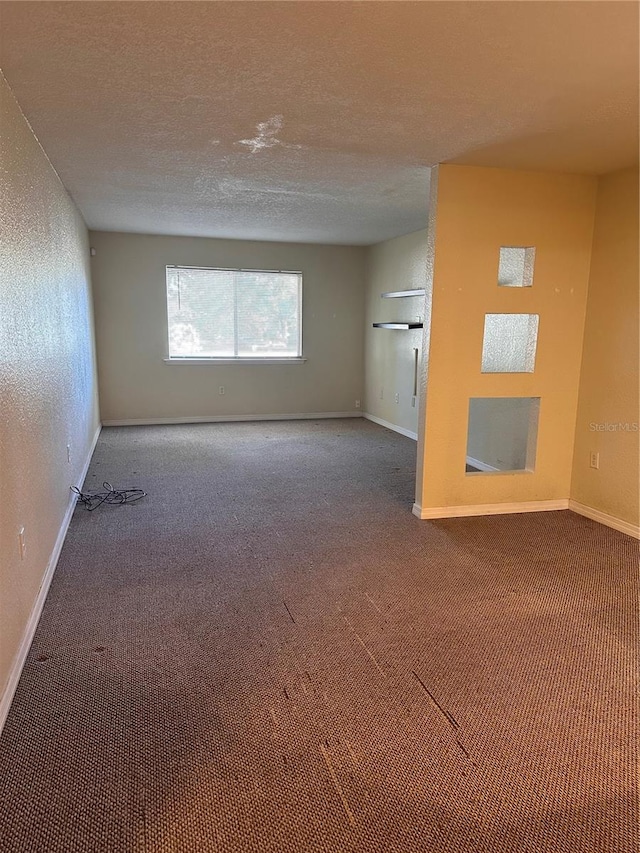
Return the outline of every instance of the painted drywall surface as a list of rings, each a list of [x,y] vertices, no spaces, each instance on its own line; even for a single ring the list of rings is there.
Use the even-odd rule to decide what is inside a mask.
[[[419,366],[418,389],[418,433],[417,444],[415,493],[417,506],[420,506],[421,497],[424,492],[425,478],[429,476],[424,464],[426,448],[426,411],[427,391],[429,379],[429,362],[431,346],[431,335],[433,304],[433,294],[437,209],[438,189],[440,166],[431,168],[429,194],[426,249],[425,304],[425,315],[422,332],[422,358]]]
[[[75,482],[87,456],[98,422],[87,233],[84,223],[30,130],[6,84],[0,74],[0,465],[0,695],[4,689],[69,502],[69,486]],[[21,561],[17,535],[23,526],[26,538],[26,551]],[[71,462],[67,462],[67,445],[71,446]]]
[[[165,237],[91,231],[90,240],[97,253],[92,260],[102,421],[191,417],[334,412],[352,412],[363,394],[363,362],[364,248],[219,240],[204,238]],[[166,266],[171,264],[212,267],[299,270],[303,273],[303,353],[306,363],[286,365],[173,365],[162,362],[167,353]]]
[[[569,497],[574,433],[596,193],[596,178],[448,165],[439,166],[436,211],[433,298],[424,444],[416,501],[422,508],[565,499]],[[541,397],[536,464],[534,473],[464,475],[469,397]],[[540,318],[535,372],[523,374],[481,374],[482,343],[485,313],[538,313]],[[533,287],[497,287],[500,246],[536,246]]]
[[[596,214],[583,351],[571,494],[573,500],[635,525],[639,520],[639,434],[636,426],[640,420],[638,386],[639,335],[638,252],[638,170],[634,168],[599,178]],[[599,452],[599,470],[590,468],[590,451]]]
[[[368,250],[365,331],[365,412],[417,434],[419,400],[412,400],[414,393],[414,349],[418,349],[419,360],[422,352],[422,332],[418,330],[392,330],[373,328],[372,323],[396,320],[407,321],[424,320],[425,308],[425,296],[383,300],[380,293],[397,290],[424,289],[426,284],[427,229],[371,246]]]

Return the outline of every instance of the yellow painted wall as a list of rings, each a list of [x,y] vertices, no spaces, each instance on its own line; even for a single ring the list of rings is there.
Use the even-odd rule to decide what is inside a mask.
[[[635,525],[639,523],[639,436],[637,425],[640,420],[638,388],[639,335],[638,250],[638,168],[604,176],[599,180],[581,376],[571,496],[577,502]],[[590,451],[600,453],[600,467],[596,471],[590,467]]]
[[[6,704],[2,699],[10,677],[16,677],[18,653],[70,500],[69,485],[77,483],[98,425],[98,415],[87,231],[82,219],[32,133],[3,77],[0,73],[0,581],[0,727]],[[22,560],[18,544],[19,528],[25,528],[26,551]],[[67,460],[67,445],[71,446],[71,461]]]
[[[438,167],[435,224],[430,224],[434,239],[433,288],[423,441],[419,443],[416,510],[520,502],[567,500],[569,496],[583,334],[595,206],[596,178],[445,165]],[[465,475],[465,464],[469,397],[541,397],[536,467],[534,472]],[[484,314],[489,313],[539,313],[540,321],[535,372],[528,374],[481,374],[481,362]],[[499,246],[536,246],[535,278],[531,288],[497,287]]]
[[[412,400],[414,388],[414,348],[422,350],[422,334],[420,330],[390,330],[373,328],[373,322],[425,320],[425,296],[383,300],[380,293],[397,290],[425,289],[426,282],[427,231],[421,230],[371,246],[367,253],[367,277],[365,323],[365,389],[364,412],[411,433],[417,434],[419,403]]]

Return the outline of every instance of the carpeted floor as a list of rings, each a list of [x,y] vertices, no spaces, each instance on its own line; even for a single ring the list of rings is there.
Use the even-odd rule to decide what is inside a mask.
[[[0,849],[5,853],[96,853],[103,851],[202,853],[315,851],[579,853],[631,853],[639,848],[635,698],[637,542],[569,512],[421,522],[412,516],[415,443],[363,420],[346,420],[104,429],[85,485],[141,486],[150,494],[137,505],[76,511],[0,745]]]

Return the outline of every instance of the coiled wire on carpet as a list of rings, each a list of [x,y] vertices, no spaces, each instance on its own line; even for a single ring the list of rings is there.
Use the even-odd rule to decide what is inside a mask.
[[[103,484],[104,491],[99,491],[83,492],[75,486],[70,487],[72,491],[78,496],[78,500],[85,506],[88,511],[93,511],[103,504],[120,505],[134,502],[146,496],[146,492],[141,489],[136,488],[122,489],[114,489],[111,484],[105,481]]]

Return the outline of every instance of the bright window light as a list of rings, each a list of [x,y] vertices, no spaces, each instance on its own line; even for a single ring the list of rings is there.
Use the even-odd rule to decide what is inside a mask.
[[[300,358],[302,334],[301,321],[302,275],[297,272],[267,271],[181,267],[169,266],[166,271],[169,354],[170,359],[246,359]]]

